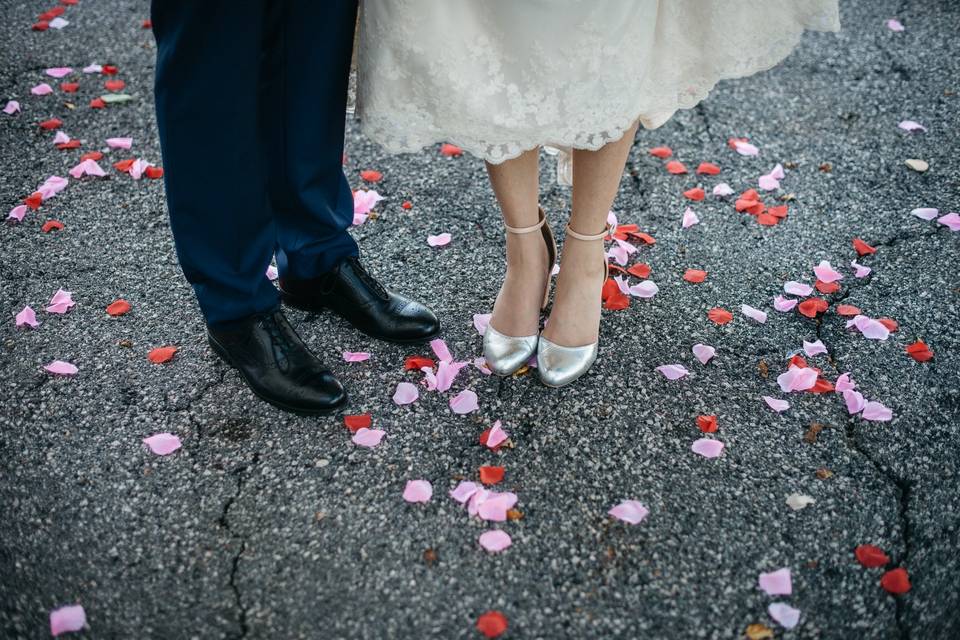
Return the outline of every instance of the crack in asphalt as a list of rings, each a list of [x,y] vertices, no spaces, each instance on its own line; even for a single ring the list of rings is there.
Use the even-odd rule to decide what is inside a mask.
[[[239,548],[232,558],[228,585],[234,596],[237,609],[237,621],[239,628],[239,634],[233,637],[238,640],[244,638],[249,634],[248,609],[244,604],[240,586],[237,580],[239,569],[240,560],[246,549],[247,545],[246,536],[234,530],[230,523],[229,514],[231,508],[242,494],[246,480],[246,472],[252,467],[259,463],[259,453],[254,453],[250,463],[241,465],[232,471],[229,475],[235,475],[237,480],[235,493],[225,501],[221,514],[217,521],[219,525],[226,530],[232,539],[239,542]]]

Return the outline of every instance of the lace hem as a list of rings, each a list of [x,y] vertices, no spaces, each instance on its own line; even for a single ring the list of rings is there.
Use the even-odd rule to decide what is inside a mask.
[[[453,143],[475,156],[493,164],[500,164],[536,147],[547,146],[562,149],[597,150],[609,143],[620,140],[638,119],[645,129],[655,129],[666,123],[678,110],[693,108],[707,97],[720,81],[747,77],[773,68],[791,54],[802,38],[804,30],[800,29],[767,50],[764,55],[750,58],[733,67],[686,81],[669,92],[660,91],[656,100],[644,95],[643,102],[647,104],[628,113],[611,114],[589,130],[566,135],[529,137],[502,142],[479,139],[468,132],[449,130],[429,123],[407,120],[408,112],[400,110],[388,112],[369,113],[364,110],[362,100],[358,106],[362,133],[392,154],[418,152],[429,146],[445,142]],[[812,28],[821,31],[838,31],[839,24],[828,23]]]

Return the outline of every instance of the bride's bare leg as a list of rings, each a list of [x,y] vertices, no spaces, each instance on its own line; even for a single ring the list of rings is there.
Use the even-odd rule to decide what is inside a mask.
[[[494,306],[491,324],[497,331],[509,336],[523,336],[536,335],[539,329],[540,307],[548,276],[548,252],[541,232],[518,235],[506,233],[506,276]],[[487,171],[502,212],[504,223],[512,227],[527,227],[537,224],[539,217],[539,149],[533,149],[514,159],[498,164],[487,163]]]
[[[604,268],[604,243],[600,241],[583,241],[572,238],[568,235],[564,241],[560,273],[557,280],[554,302],[549,321],[543,336],[555,344],[573,347],[591,344],[598,340]],[[608,214],[618,190],[626,159],[637,129],[636,123],[620,140],[608,144],[597,151],[573,150],[573,189],[570,225],[573,230],[586,236],[603,232]]]

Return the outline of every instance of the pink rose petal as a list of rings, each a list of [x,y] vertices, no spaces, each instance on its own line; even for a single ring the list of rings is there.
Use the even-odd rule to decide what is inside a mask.
[[[631,296],[648,299],[654,297],[659,291],[658,287],[652,280],[644,280],[636,285],[630,286],[628,292]]]
[[[504,522],[507,518],[507,511],[515,505],[517,501],[517,496],[509,492],[500,493],[489,491],[483,491],[483,493],[477,492],[471,500],[478,515],[482,520]]]
[[[656,367],[656,371],[660,372],[663,375],[669,380],[676,380],[685,376],[690,372],[681,364],[669,364],[667,365],[663,365]]]
[[[53,91],[52,87],[46,83],[41,83],[31,88],[31,94],[38,96],[50,95]]]
[[[910,120],[904,120],[899,123],[898,126],[901,129],[910,132],[923,131],[923,132],[927,131],[926,127],[917,122]]]
[[[496,420],[492,426],[488,434],[486,445],[489,449],[494,449],[508,439],[509,435],[506,431],[502,429],[502,425],[500,420]]]
[[[153,435],[143,440],[152,453],[163,456],[168,455],[181,448],[182,444],[180,438],[173,434],[164,432]]]
[[[758,181],[758,185],[760,189],[767,191],[771,191],[779,188],[780,184],[779,180],[768,174],[760,177]]]
[[[356,432],[351,439],[353,443],[359,446],[370,448],[377,447],[385,435],[385,431],[382,430],[363,427]]]
[[[741,155],[746,156],[757,156],[759,153],[759,149],[754,145],[748,142],[737,140],[739,141],[734,141],[735,150]]]
[[[778,413],[788,410],[790,406],[789,402],[785,400],[779,399],[764,395],[762,398],[770,408]]]
[[[629,259],[626,250],[619,246],[612,246],[606,253],[606,257],[609,259],[613,259],[618,265],[625,266]]]
[[[55,67],[46,69],[45,72],[48,76],[58,79],[60,79],[68,75],[73,72],[73,69],[69,67]]]
[[[866,403],[862,394],[853,389],[849,389],[842,392],[845,404],[849,414],[853,415],[862,411]]]
[[[93,63],[83,68],[83,73],[87,74],[98,73],[102,73],[102,65],[97,64]]]
[[[20,103],[15,100],[9,100],[3,109],[4,114],[12,115],[16,113],[21,111]]]
[[[790,595],[792,592],[792,586],[791,573],[789,568],[783,568],[773,572],[759,574],[758,583],[760,588],[764,590],[769,595]]]
[[[499,530],[489,530],[479,536],[479,543],[483,548],[489,552],[500,552],[511,546],[512,542],[511,537],[506,532]]]
[[[458,362],[440,361],[437,370],[435,377],[435,390],[441,392],[449,391],[457,375],[464,367],[468,366],[468,362]]]
[[[94,159],[88,158],[69,170],[69,174],[74,178],[78,179],[85,175],[99,177],[107,175]]]
[[[416,386],[408,382],[402,382],[397,385],[393,398],[393,401],[398,405],[404,405],[409,404],[417,400],[420,395]]]
[[[851,379],[849,373],[843,373],[837,379],[835,385],[835,392],[842,393],[845,391],[854,389],[856,387],[856,383]]]
[[[861,416],[864,420],[885,422],[892,420],[892,410],[885,406],[881,403],[876,401],[867,401],[863,408]]]
[[[851,261],[851,265],[855,270],[854,274],[856,278],[862,278],[867,276],[871,273],[872,269],[869,267],[858,264],[855,260]]]
[[[885,21],[885,25],[892,31],[897,32],[903,32],[905,29],[904,25],[896,18],[892,18]]]
[[[451,234],[446,232],[436,235],[428,235],[427,240],[428,245],[432,247],[437,247],[444,246],[450,243],[452,239]]]
[[[809,296],[813,292],[813,288],[807,284],[794,281],[789,281],[783,284],[785,293],[792,295],[803,297]]]
[[[8,220],[13,220],[17,222],[22,221],[26,214],[28,210],[27,205],[19,205],[12,208],[8,214]]]
[[[133,140],[131,137],[115,137],[106,139],[106,143],[110,148],[129,149],[131,148]]]
[[[69,22],[61,17],[58,16],[49,22],[49,27],[58,30],[63,28],[69,25]]]
[[[697,360],[701,362],[701,364],[705,365],[715,356],[715,348],[711,346],[697,343],[697,344],[693,346],[692,350]]]
[[[449,404],[452,411],[457,414],[464,414],[469,413],[478,409],[478,399],[476,393],[471,390],[466,389],[450,399]]]
[[[432,487],[430,481],[419,479],[407,481],[402,496],[404,500],[410,503],[425,503],[430,501],[432,497]]]
[[[960,214],[955,212],[951,212],[937,219],[937,222],[942,225],[947,226],[952,232],[960,231]]]
[[[742,303],[741,308],[742,313],[746,316],[761,324],[765,323],[767,319],[767,313]]]
[[[800,610],[792,607],[785,603],[776,602],[768,605],[768,613],[772,619],[786,629],[792,629],[798,624],[800,616]]]
[[[932,208],[916,208],[911,211],[912,215],[927,221],[933,220],[939,213],[938,209]]]
[[[473,324],[479,335],[484,335],[489,324],[492,314],[473,314]]]
[[[482,488],[474,482],[466,481],[461,481],[454,489],[449,492],[450,497],[462,504],[466,503],[475,494]]]
[[[379,201],[384,199],[376,190],[358,190],[353,193],[354,207],[354,214],[365,215],[369,213]]]
[[[720,456],[724,448],[724,444],[719,441],[705,438],[701,438],[692,443],[691,449],[693,452],[706,458],[715,458]]]
[[[68,180],[58,176],[51,176],[44,181],[37,189],[42,195],[44,201],[52,197],[64,189],[65,189],[68,184]]]
[[[473,360],[473,366],[479,370],[485,375],[492,375],[492,373],[483,357],[478,357]]]
[[[64,314],[65,313],[76,304],[72,299],[72,293],[61,289],[59,289],[52,297],[46,310],[48,312],[60,314]]]
[[[890,335],[889,329],[882,323],[878,321],[862,315],[858,315],[846,323],[847,328],[852,325],[856,327],[862,334],[865,338],[869,339],[885,341]]]
[[[62,131],[58,130],[56,133],[52,142],[54,145],[66,143],[70,141],[70,137]]]
[[[39,326],[39,322],[37,321],[35,311],[30,306],[26,306],[15,316],[15,326],[20,327],[28,326],[31,328],[36,328]]]
[[[782,391],[786,392],[803,391],[810,389],[815,385],[818,376],[817,372],[813,368],[799,367],[791,365],[787,371],[777,377],[777,381]]]
[[[267,268],[266,273],[266,277],[271,281],[277,280],[279,276],[277,267],[271,264]]]
[[[78,374],[78,368],[71,363],[59,360],[55,360],[43,367],[48,372],[55,375],[72,376]]]
[[[371,354],[367,352],[354,352],[344,351],[342,354],[344,361],[352,363],[355,362],[360,362],[368,360],[371,356]]]
[[[776,310],[780,312],[788,312],[794,308],[798,304],[798,300],[785,298],[779,295],[774,298],[773,305]]]
[[[682,217],[682,228],[686,229],[694,225],[699,223],[699,218],[691,208],[687,207]]]
[[[452,355],[444,340],[438,338],[430,341],[430,346],[434,353],[440,361],[452,361],[453,359]]]
[[[827,283],[834,282],[843,278],[843,275],[833,269],[828,261],[822,260],[813,270],[818,280]]]
[[[50,631],[53,636],[58,636],[64,633],[80,631],[86,626],[86,618],[84,608],[80,605],[73,605],[59,608],[50,612],[49,617]]]
[[[819,339],[813,342],[803,341],[803,348],[806,355],[811,357],[823,353],[827,353],[827,349],[821,340]]]
[[[726,183],[720,183],[714,187],[712,192],[714,196],[720,197],[732,195],[735,191]]]
[[[610,516],[633,525],[639,524],[649,514],[649,510],[641,503],[635,500],[625,500],[608,511]]]

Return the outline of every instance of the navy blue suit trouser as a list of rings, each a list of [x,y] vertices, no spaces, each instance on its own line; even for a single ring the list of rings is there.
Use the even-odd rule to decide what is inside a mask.
[[[275,253],[282,278],[302,279],[317,277],[359,250],[347,230],[353,219],[352,194],[342,169],[345,105],[357,7],[357,0],[153,0],[151,17],[158,47],[155,94],[170,220],[180,263],[195,292],[207,323],[215,326],[278,307],[278,292],[264,274]]]

